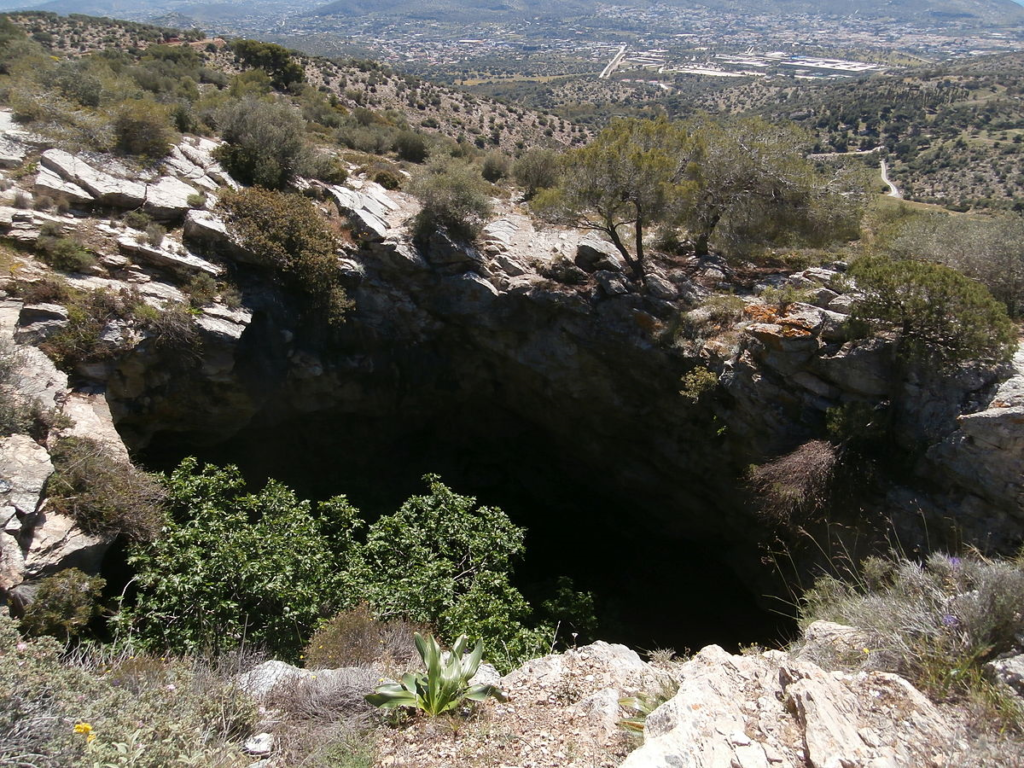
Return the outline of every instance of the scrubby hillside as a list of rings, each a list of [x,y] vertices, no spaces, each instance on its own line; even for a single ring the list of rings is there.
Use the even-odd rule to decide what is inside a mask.
[[[1022,721],[1016,692],[1021,633],[1020,561],[987,561],[971,545],[1012,558],[1024,536],[1024,353],[1017,349],[1024,294],[1018,220],[920,213],[809,157],[812,141],[794,126],[760,120],[622,121],[578,149],[550,149],[544,132],[515,134],[441,89],[439,110],[493,130],[489,151],[412,123],[420,104],[397,111],[368,101],[413,85],[367,63],[349,70],[254,41],[184,43],[165,31],[119,25],[109,48],[87,53],[105,23],[24,16],[0,28],[0,286],[0,592],[13,619],[0,616],[0,761],[41,766],[202,764],[287,766],[673,765],[701,754],[744,766],[870,763],[1013,766]],[[410,649],[413,632],[479,638],[492,665],[471,689],[458,659]],[[711,645],[683,664],[591,640],[627,639],[638,645],[784,644],[801,621],[803,650],[730,654]],[[786,619],[766,609],[764,594],[791,601]],[[370,705],[409,704],[389,719]],[[438,690],[442,665],[456,682]]]

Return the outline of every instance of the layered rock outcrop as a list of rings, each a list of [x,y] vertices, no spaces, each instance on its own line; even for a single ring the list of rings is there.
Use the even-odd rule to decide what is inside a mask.
[[[40,159],[45,172],[85,193],[81,205],[96,210],[130,204],[182,225],[155,247],[114,222],[0,207],[0,227],[10,239],[33,243],[47,221],[87,234],[100,262],[67,282],[83,290],[130,288],[154,308],[186,302],[181,286],[196,275],[230,276],[242,293],[242,307],[207,304],[192,319],[202,347],[177,358],[130,325],[109,323],[101,335],[111,354],[77,366],[72,383],[76,390],[102,394],[128,447],[136,451],[170,439],[182,447],[223,442],[247,430],[298,421],[311,433],[344,431],[334,461],[355,458],[366,444],[394,445],[410,434],[442,424],[471,441],[487,434],[495,416],[540,434],[552,452],[569,458],[589,482],[643,511],[635,523],[667,537],[710,538],[726,553],[750,559],[764,530],[752,524],[742,476],[749,463],[767,461],[822,433],[828,410],[854,401],[879,408],[893,395],[886,338],[853,339],[845,319],[856,296],[843,293],[838,267],[765,277],[803,289],[808,299],[779,309],[748,295],[745,313],[718,321],[697,305],[722,284],[743,288],[721,259],[670,257],[653,267],[642,285],[630,280],[614,249],[576,231],[540,228],[516,205],[495,200],[497,214],[476,245],[461,244],[439,231],[422,244],[409,241],[408,225],[419,209],[415,199],[355,175],[344,185],[303,184],[326,212],[347,216],[354,240],[338,253],[338,267],[356,307],[343,327],[330,337],[304,326],[298,306],[247,255],[212,206],[191,209],[188,190],[214,192],[233,184],[213,158],[214,142],[188,138],[169,155],[161,172],[139,181],[114,166],[47,148]],[[1010,544],[1024,533],[1020,510],[1021,428],[1017,405],[1024,357],[1006,371],[965,368],[947,379],[905,382],[898,431],[903,445],[924,448],[917,475],[929,483],[881,500],[886,511],[915,525],[919,517],[958,517],[968,539]],[[18,339],[38,342],[66,322],[58,307],[19,307]],[[720,384],[711,404],[688,405],[678,394],[680,378],[699,364],[710,369]]]

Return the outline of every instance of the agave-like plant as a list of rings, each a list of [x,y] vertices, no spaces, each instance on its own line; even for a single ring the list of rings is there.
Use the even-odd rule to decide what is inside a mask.
[[[501,701],[507,700],[496,686],[484,684],[469,685],[469,681],[476,673],[482,660],[483,650],[482,640],[478,640],[472,651],[466,654],[468,640],[465,635],[459,636],[446,658],[434,637],[415,634],[415,644],[426,668],[425,672],[404,674],[400,683],[386,683],[377,687],[374,693],[365,697],[369,703],[382,709],[393,709],[399,707],[409,707],[422,710],[432,717],[459,707],[464,700],[481,701],[493,697]]]

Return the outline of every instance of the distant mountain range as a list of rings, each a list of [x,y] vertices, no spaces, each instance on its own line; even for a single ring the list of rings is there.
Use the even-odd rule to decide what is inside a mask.
[[[226,20],[259,14],[278,13],[282,10],[299,14],[355,17],[368,15],[436,19],[458,14],[461,21],[473,22],[474,18],[493,20],[502,16],[541,15],[548,17],[586,15],[595,10],[599,0],[561,0],[557,4],[544,0],[336,0],[322,5],[315,0],[231,0],[216,2],[198,2],[194,0],[26,0],[0,0],[0,10],[46,10],[62,14],[75,13],[141,20],[173,14],[200,20]],[[680,7],[703,7],[728,13],[778,15],[811,14],[887,19],[895,21],[931,24],[962,23],[974,26],[1024,23],[1024,0],[658,0],[663,3]],[[651,0],[617,0],[617,4],[643,6],[652,4]]]
[[[683,7],[701,6],[725,12],[748,14],[753,13],[772,15],[813,14],[836,16],[859,16],[869,18],[889,18],[899,21],[933,22],[962,20],[968,22],[991,24],[1004,24],[1024,21],[1024,1],[1006,0],[659,0],[665,4]],[[312,11],[316,15],[358,16],[376,14],[435,18],[449,13],[518,14],[569,15],[593,10],[597,4],[596,0],[564,0],[556,4],[543,0],[335,0]],[[622,5],[649,5],[645,0],[619,0]]]

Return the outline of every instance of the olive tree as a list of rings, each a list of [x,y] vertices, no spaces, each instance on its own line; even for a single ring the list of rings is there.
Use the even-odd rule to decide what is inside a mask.
[[[563,162],[563,174],[557,186],[540,191],[534,199],[534,207],[542,215],[552,220],[600,232],[608,237],[630,267],[635,278],[642,279],[645,269],[644,237],[649,226],[664,221],[675,214],[677,200],[688,191],[685,179],[688,139],[686,130],[664,119],[652,120],[623,119],[615,121],[588,145],[567,154]],[[632,251],[626,244],[625,239],[632,239]]]
[[[805,239],[822,241],[856,237],[861,193],[846,175],[838,172],[831,175],[820,174],[804,154],[808,139],[795,125],[774,123],[755,117],[727,121],[702,118],[689,122],[687,178],[691,183],[688,198],[682,201],[681,218],[694,240],[697,254],[708,253],[710,239],[724,226],[738,243],[765,242]]]

